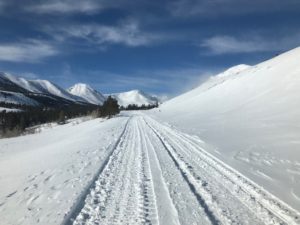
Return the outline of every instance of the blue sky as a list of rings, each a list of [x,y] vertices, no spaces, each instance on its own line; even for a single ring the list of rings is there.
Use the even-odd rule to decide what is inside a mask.
[[[111,1],[93,0],[0,0],[0,70],[33,79],[47,79],[66,88],[78,82],[88,83],[96,89],[104,93],[118,92],[134,89],[140,89],[153,94],[173,96],[196,86],[209,76],[237,64],[243,63],[252,65],[272,57],[279,53],[292,49],[300,45],[300,0],[177,0],[115,0]]]

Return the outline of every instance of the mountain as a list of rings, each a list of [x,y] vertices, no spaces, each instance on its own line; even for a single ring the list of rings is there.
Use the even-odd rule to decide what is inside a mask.
[[[163,103],[158,109],[154,109],[151,113],[179,129],[200,137],[204,142],[211,146],[210,152],[254,180],[294,206],[299,206],[300,193],[299,182],[300,167],[300,135],[300,66],[299,62],[300,56],[300,47],[254,66],[238,66],[212,77],[197,88]]]
[[[139,90],[131,90],[131,91],[119,93],[110,94],[111,96],[117,100],[119,105],[125,107],[126,107],[130,104],[134,104],[140,106],[144,104],[145,105],[154,105],[158,103],[159,101],[159,99],[157,97],[149,95]]]
[[[6,73],[0,72],[0,102],[29,105],[41,105],[50,106],[72,104],[86,104],[85,100],[77,96],[71,94],[60,87],[46,80],[29,80],[22,78]]]
[[[0,91],[4,91],[19,92],[25,92],[28,91],[17,84],[12,81],[9,77],[13,77],[13,76],[3,72],[0,72]]]
[[[0,103],[3,102],[16,104],[35,105],[41,105],[50,106],[72,104],[91,104],[102,105],[106,98],[106,97],[86,84],[78,83],[66,90],[51,82],[46,80],[29,80],[6,73],[0,72]],[[133,90],[127,92],[110,94],[112,97],[118,100],[119,105],[126,107],[130,104],[134,104],[139,106],[143,105],[154,105],[159,102],[158,98],[147,94],[139,90]]]
[[[92,88],[88,85],[86,84],[78,83],[68,89],[68,92],[73,95],[76,96],[77,96],[92,104],[101,105],[104,103],[105,99],[105,97],[100,93]]]
[[[49,81],[45,80],[25,80],[27,79],[17,77],[6,73],[5,76],[7,78],[12,82],[25,89],[30,92],[37,93],[54,95],[71,101],[82,101],[82,99],[70,94],[62,88],[55,84]]]
[[[0,103],[2,102],[10,104],[21,104],[33,106],[38,106],[39,104],[39,102],[29,97],[28,97],[22,93],[10,92],[4,91],[0,91]]]

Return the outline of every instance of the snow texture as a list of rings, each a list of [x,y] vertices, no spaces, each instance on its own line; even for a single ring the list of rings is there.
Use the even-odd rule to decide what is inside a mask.
[[[295,210],[261,187],[215,157],[207,151],[207,145],[200,139],[163,124],[144,114],[136,112],[130,112],[104,122],[98,119],[77,124],[76,122],[46,130],[38,134],[15,138],[0,140],[0,206],[1,224],[65,224],[162,224],[166,225],[215,224],[300,224],[300,214]]]
[[[300,210],[300,125],[300,66],[299,62],[300,54],[300,47],[258,65],[249,67],[244,65],[233,68],[211,78],[197,88],[166,102],[151,112],[161,121],[166,121],[181,130],[190,134],[198,136],[211,145],[210,152],[262,186],[298,210]]]

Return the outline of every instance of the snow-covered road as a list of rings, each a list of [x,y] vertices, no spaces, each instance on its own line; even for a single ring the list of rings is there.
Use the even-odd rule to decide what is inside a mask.
[[[85,196],[78,199],[69,215],[65,220],[63,224],[161,224],[165,225],[174,224],[300,224],[300,214],[280,200],[210,154],[201,147],[201,140],[178,131],[168,126],[164,125],[141,113],[135,113],[130,116],[124,129],[110,153],[105,160]]]

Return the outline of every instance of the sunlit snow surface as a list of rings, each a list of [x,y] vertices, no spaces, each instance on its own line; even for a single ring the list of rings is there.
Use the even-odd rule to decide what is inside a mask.
[[[212,77],[206,82],[197,88],[165,103],[158,109],[151,112],[155,117],[167,122],[186,132],[198,136],[212,146],[210,152],[252,179],[300,211],[300,87],[300,47],[291,51],[255,66],[239,66],[219,75]]]
[[[300,213],[209,153],[209,146],[199,138],[181,132],[173,127],[159,122],[141,112],[128,112],[109,120],[96,119],[88,121],[74,120],[65,125],[43,126],[40,133],[14,138],[0,140],[0,206],[1,224],[20,224],[24,225],[45,224],[75,224],[129,224],[133,225],[148,224],[180,225],[201,224],[300,224]]]
[[[103,161],[109,152],[110,145],[114,144],[126,122],[126,118],[121,117],[104,122],[99,119],[83,122],[75,120],[68,124],[60,126],[56,126],[51,129],[45,129],[41,133],[6,139],[0,139],[0,225],[11,224],[15,225],[18,224],[61,224],[61,223],[75,201],[85,189],[99,168],[99,163]]]

